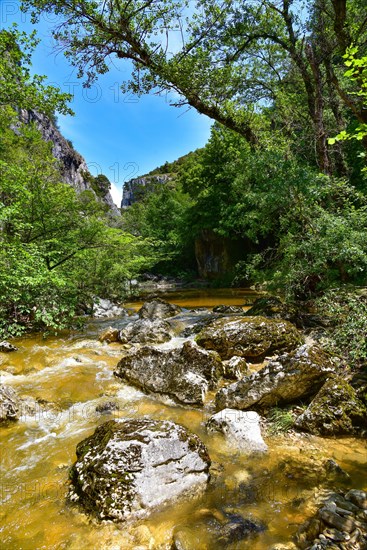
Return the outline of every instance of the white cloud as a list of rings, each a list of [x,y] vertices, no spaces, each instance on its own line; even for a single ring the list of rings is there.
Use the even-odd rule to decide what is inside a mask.
[[[114,183],[111,183],[111,187],[110,192],[112,197],[115,204],[119,207],[121,206],[122,194],[122,189],[117,187]]]

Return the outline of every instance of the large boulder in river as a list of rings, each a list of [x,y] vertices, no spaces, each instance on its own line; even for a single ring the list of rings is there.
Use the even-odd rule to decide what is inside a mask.
[[[204,445],[197,436],[191,433],[181,426],[169,421],[155,421],[145,417],[140,419],[111,420],[98,427],[94,434],[79,443],[76,450],[77,460],[70,471],[71,487],[69,493],[70,500],[81,504],[85,510],[102,520],[122,521],[127,519],[144,517],[153,509],[184,496],[194,496],[205,490],[209,477],[210,458]]]
[[[260,417],[255,411],[248,411],[246,412],[238,410],[226,408],[211,417],[206,424],[208,431],[223,433],[226,437],[230,446],[243,453],[267,452],[267,446],[262,438],[260,426]]]
[[[212,322],[200,332],[196,338],[197,343],[204,348],[217,351],[220,355],[222,359],[228,359],[235,355],[240,356],[253,361],[262,361],[266,356],[283,351],[289,351],[294,349],[300,345],[303,341],[302,335],[292,324],[287,321],[274,319],[268,319],[264,317],[225,317]]]
[[[365,407],[362,402],[358,399],[356,392],[352,386],[340,376],[333,376],[325,383],[308,407],[296,420],[295,425],[299,428],[317,435],[349,435],[358,434],[362,429],[367,430],[367,412]]]
[[[11,420],[18,420],[19,416],[21,402],[16,393],[11,387],[0,384],[0,423],[5,422]]]
[[[245,377],[241,380],[221,389],[217,394],[216,399],[217,408],[221,410],[227,407],[244,410],[253,408],[262,409],[293,402],[312,396],[319,390],[325,381],[334,372],[334,367],[328,355],[318,346],[303,345],[293,352],[279,356],[276,361],[271,361],[259,371]]]
[[[151,300],[146,302],[145,302],[139,311],[138,314],[141,319],[165,319],[176,315],[181,312],[181,308],[177,305],[171,304],[160,298],[155,298]]]
[[[186,342],[181,349],[161,350],[150,347],[144,347],[138,350],[133,350],[121,359],[116,368],[115,375],[145,391],[168,395],[182,403],[199,405],[203,404],[206,393],[210,388],[214,388],[217,382],[223,373],[223,367],[219,357],[216,353],[206,351],[199,348],[191,342]]]
[[[120,342],[124,344],[130,343],[151,344],[155,343],[156,344],[163,343],[171,340],[173,333],[171,325],[166,321],[159,319],[154,320],[146,319],[138,319],[137,321],[130,323],[123,329],[119,333],[118,337]]]

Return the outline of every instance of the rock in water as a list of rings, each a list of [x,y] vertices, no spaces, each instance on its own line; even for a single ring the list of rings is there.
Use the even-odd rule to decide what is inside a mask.
[[[172,339],[173,332],[172,328],[168,322],[160,319],[153,320],[147,319],[141,319],[129,324],[119,332],[119,341],[124,344],[129,343],[139,343],[144,344],[155,343],[157,344],[166,342]]]
[[[352,386],[340,376],[333,376],[325,383],[308,407],[296,420],[295,425],[299,428],[317,435],[348,435],[356,434],[360,431],[367,428],[367,412],[365,407],[362,402],[358,399],[356,392]]]
[[[13,345],[6,341],[2,341],[1,343],[0,341],[0,352],[8,353],[9,352],[17,351],[18,349],[17,347]]]
[[[10,387],[4,385],[0,385],[0,423],[10,420],[18,420],[19,416],[20,404],[21,402],[14,390]]]
[[[155,421],[145,417],[140,419],[112,420],[98,427],[94,434],[78,444],[76,449],[77,459],[70,472],[71,486],[69,493],[70,500],[81,504],[86,511],[104,520],[122,521],[127,519],[144,517],[153,509],[183,496],[196,496],[205,490],[209,477],[210,460],[206,448],[199,438],[181,426],[169,421]]]
[[[266,356],[277,352],[293,350],[303,342],[302,336],[295,326],[287,321],[274,319],[270,319],[263,317],[228,317],[215,320],[200,332],[196,338],[196,342],[206,349],[216,350],[220,355],[222,359],[229,359],[234,355],[243,357],[253,361],[262,361]]]
[[[120,360],[116,368],[115,375],[145,391],[166,394],[185,404],[203,404],[207,390],[214,387],[223,373],[223,367],[218,355],[201,349],[191,342],[186,342],[181,349],[161,350],[149,347],[145,347],[138,350],[134,349]]]
[[[267,452],[267,446],[262,437],[260,427],[260,417],[256,412],[252,411],[245,412],[238,410],[226,408],[210,418],[207,423],[207,429],[210,431],[218,431],[224,433],[230,445],[234,447],[238,450],[245,453],[262,452]]]
[[[267,366],[249,376],[222,389],[217,393],[216,402],[218,410],[228,407],[231,408],[244,410],[252,408],[262,409],[293,402],[314,395],[332,373],[334,368],[328,355],[318,346],[303,345],[295,351],[278,357],[277,361],[270,361]]]
[[[141,319],[163,319],[175,316],[176,315],[181,312],[181,308],[177,305],[171,304],[159,298],[152,299],[153,300],[145,302],[139,311],[138,314]]]

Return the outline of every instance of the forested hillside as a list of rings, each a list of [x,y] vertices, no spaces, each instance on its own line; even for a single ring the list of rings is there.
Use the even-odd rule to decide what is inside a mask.
[[[86,182],[75,189],[64,181],[65,165],[53,155],[53,141],[45,142],[36,122],[22,122],[25,111],[35,109],[54,120],[56,111],[68,113],[67,97],[54,88],[43,86],[41,77],[30,77],[29,53],[35,45],[33,40],[15,30],[0,32],[1,99],[0,104],[0,158],[1,176],[0,199],[0,335],[18,335],[29,329],[53,330],[70,325],[77,313],[90,310],[96,296],[121,297],[125,292],[128,281],[156,261],[150,241],[127,234],[119,228],[119,218],[110,215],[110,209],[98,197],[105,197],[109,183],[106,177],[85,174]],[[79,155],[72,150],[73,158]]]
[[[136,94],[174,92],[171,105],[192,107],[215,121],[210,140],[204,148],[149,173],[171,173],[172,179],[126,210],[121,221],[122,230],[107,226],[94,199],[73,195],[60,201],[72,202],[61,214],[79,221],[61,244],[56,233],[31,229],[41,213],[28,220],[22,207],[17,229],[7,227],[14,214],[14,201],[4,200],[2,237],[7,246],[21,246],[42,242],[42,253],[37,247],[36,262],[44,266],[46,279],[68,267],[68,277],[75,258],[79,258],[73,284],[65,287],[74,304],[80,301],[80,291],[122,294],[126,279],[149,267],[162,273],[216,279],[216,284],[250,285],[259,283],[292,301],[313,299],[331,289],[366,284],[367,262],[366,146],[367,142],[367,27],[364,1],[315,0],[304,7],[301,2],[198,2],[197,9],[168,1],[70,4],[64,1],[24,0],[23,8],[33,10],[34,22],[42,13],[55,12],[62,21],[53,34],[88,85],[109,69],[108,59],[131,62],[135,68],[123,88]],[[15,44],[21,37],[4,32],[2,67],[5,99],[3,105],[5,184],[11,187],[19,178],[8,177],[12,163],[30,146],[48,167],[41,172],[57,180],[57,167],[41,149],[45,147],[34,128],[21,126],[15,133],[8,125],[9,109],[35,108],[51,116],[57,111],[67,112],[66,97],[34,78],[26,67],[29,59]],[[181,44],[171,48],[172,34],[180,27]],[[110,237],[115,258],[103,259]],[[14,78],[22,83],[20,95],[13,97]],[[17,305],[5,300],[5,311],[18,311]],[[85,273],[91,271],[91,288],[85,289]],[[14,296],[12,284],[20,277],[12,275],[7,292]],[[15,168],[30,174],[25,162]],[[37,288],[46,287],[41,276]],[[34,262],[33,253],[24,261]],[[81,219],[71,212],[82,212]],[[53,279],[52,285],[64,285]]]

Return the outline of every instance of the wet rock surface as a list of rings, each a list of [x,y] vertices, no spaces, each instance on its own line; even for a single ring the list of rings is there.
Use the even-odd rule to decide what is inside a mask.
[[[98,298],[95,303],[93,307],[93,316],[96,318],[109,318],[121,316],[126,316],[128,313],[126,309],[114,303],[107,299]]]
[[[155,343],[157,344],[166,342],[172,339],[173,333],[172,327],[168,322],[161,319],[138,319],[137,321],[130,323],[123,329],[119,333],[118,337],[120,342],[124,344],[130,343],[151,344]]]
[[[13,421],[18,420],[19,418],[21,406],[21,401],[18,397],[16,393],[11,387],[0,384],[0,422]]]
[[[145,302],[139,311],[138,314],[141,319],[164,319],[172,317],[177,315],[182,311],[180,307],[176,305],[170,303],[160,298],[155,298],[151,300],[146,302]]]
[[[243,357],[233,356],[230,360],[223,361],[224,373],[224,378],[231,380],[239,380],[249,372],[249,368],[246,361]]]
[[[0,341],[0,352],[7,353],[11,352],[16,351],[19,349],[15,346],[6,341],[2,341],[1,343]]]
[[[230,446],[241,452],[249,454],[266,452],[268,448],[263,439],[261,434],[260,423],[260,417],[256,412],[252,411],[245,412],[233,409],[226,408],[211,417],[206,424],[206,426],[209,432],[219,432],[224,434]]]
[[[242,315],[244,314],[244,310],[241,306],[237,306],[219,305],[220,306],[215,306],[213,309],[213,313],[229,315]]]
[[[325,381],[334,372],[334,367],[328,355],[318,346],[310,346],[305,344],[294,351],[280,356],[257,372],[245,377],[241,380],[221,389],[216,396],[216,404],[218,411],[226,407],[244,410],[252,408],[263,409],[294,402],[298,400],[307,398],[315,394]]]
[[[185,404],[201,405],[204,401],[205,395],[209,388],[214,388],[223,373],[223,367],[219,357],[216,353],[206,351],[190,342],[186,342],[181,349],[161,350],[150,347],[144,347],[138,350],[134,349],[119,361],[115,371],[116,376],[140,388],[145,391],[168,395]]]
[[[261,317],[226,317],[215,320],[200,332],[196,338],[197,343],[204,348],[217,351],[223,359],[230,359],[233,355],[244,357],[249,360],[254,361],[262,361],[265,357],[275,353],[292,350],[299,346],[303,341],[302,335],[292,324],[287,321],[266,318]]]
[[[228,512],[221,512],[217,510],[202,510],[203,517],[200,522],[195,520],[192,524],[179,527],[174,532],[171,550],[191,550],[201,547],[201,542],[196,533],[199,527],[200,530],[206,529],[208,544],[202,548],[211,548],[221,550],[237,548],[242,548],[242,544],[245,544],[254,538],[260,533],[266,530],[265,525],[252,518],[247,518],[238,513]]]
[[[195,496],[205,490],[209,476],[210,461],[206,448],[199,438],[181,426],[169,421],[155,421],[146,417],[139,419],[112,420],[98,427],[92,435],[78,444],[76,452],[77,459],[70,472],[71,486],[68,499],[81,505],[85,511],[102,520],[122,521],[131,518],[145,517],[152,510],[183,496]]]
[[[301,429],[317,435],[346,435],[357,434],[367,429],[367,412],[365,407],[362,402],[358,399],[357,394],[353,387],[345,380],[340,376],[333,376],[325,383],[308,407],[295,421],[295,426]]]
[[[297,547],[302,549],[313,550],[321,550],[325,548],[330,548],[346,550],[365,550],[367,547],[367,493],[359,490],[351,490],[346,493],[333,493],[327,498],[318,511],[316,515],[300,527],[296,536]]]

